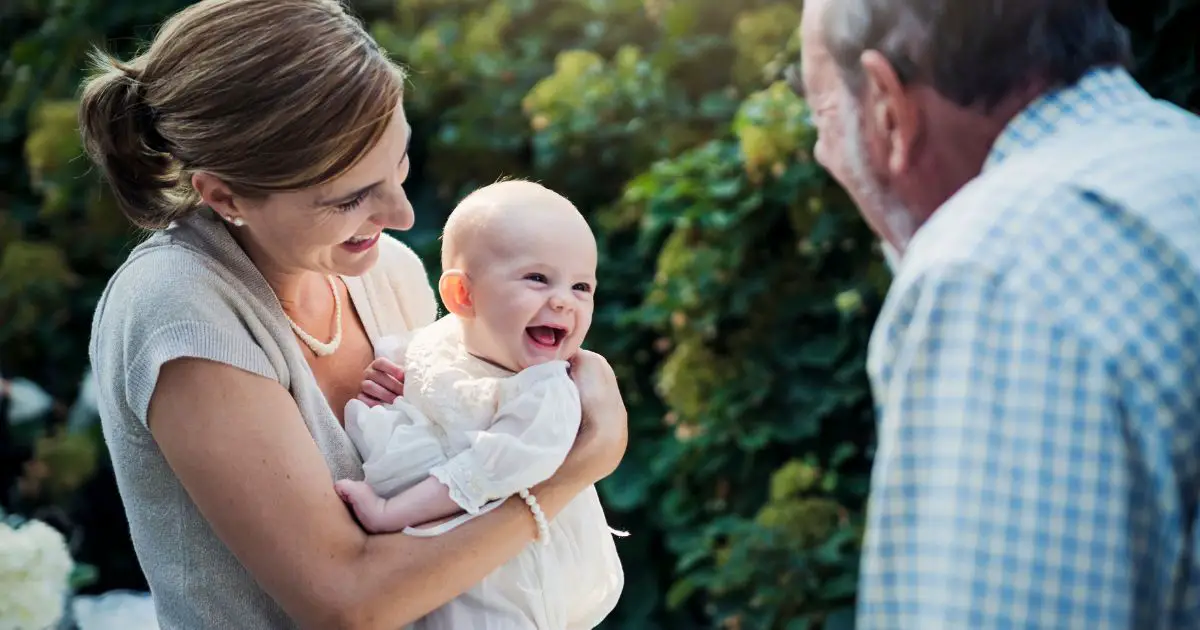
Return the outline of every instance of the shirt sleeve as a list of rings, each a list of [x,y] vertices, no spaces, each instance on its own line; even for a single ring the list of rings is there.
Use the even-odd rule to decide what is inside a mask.
[[[473,514],[489,501],[510,496],[535,485],[550,477],[564,461],[573,444],[581,422],[581,405],[577,390],[567,374],[565,361],[532,366],[505,381],[501,388],[497,415],[487,430],[467,432],[468,447],[441,466],[434,468],[430,473],[449,488],[451,498],[466,511]]]
[[[964,261],[927,271],[898,294],[877,337],[879,357],[872,357],[873,384],[879,409],[879,441],[873,469],[859,599],[859,629],[922,630],[933,628],[1068,628],[1085,619],[1108,622],[1089,627],[1124,628],[1136,603],[1132,564],[1152,535],[1137,511],[1149,506],[1147,487],[1124,429],[1123,411],[1106,352],[1046,306],[1056,297]]]
[[[144,427],[147,423],[147,413],[161,367],[168,362],[180,358],[197,358],[227,364],[276,381],[281,377],[255,336],[268,334],[252,304],[241,297],[225,277],[209,268],[195,256],[179,248],[156,250],[142,255],[121,269],[111,281],[95,317],[90,357],[98,380],[109,385],[100,394],[129,409]]]

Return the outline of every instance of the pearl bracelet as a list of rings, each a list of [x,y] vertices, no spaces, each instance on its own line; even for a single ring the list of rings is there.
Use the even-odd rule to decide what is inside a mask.
[[[520,496],[530,508],[536,522],[539,534],[538,538],[544,546],[549,543],[549,535],[548,524],[544,514],[537,501],[536,497],[527,489],[522,489],[519,493]]]

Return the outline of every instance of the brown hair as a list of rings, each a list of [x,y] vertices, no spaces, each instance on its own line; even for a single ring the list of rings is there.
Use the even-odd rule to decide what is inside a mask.
[[[78,119],[85,150],[102,171],[123,211],[137,226],[157,230],[195,210],[201,201],[189,182],[191,174],[201,170],[217,176],[237,194],[259,199],[272,191],[296,190],[324,183],[347,171],[377,142],[389,123],[402,94],[404,71],[389,58],[338,0],[203,0],[170,17],[145,52],[125,63],[97,50],[92,56],[97,70],[84,82]]]

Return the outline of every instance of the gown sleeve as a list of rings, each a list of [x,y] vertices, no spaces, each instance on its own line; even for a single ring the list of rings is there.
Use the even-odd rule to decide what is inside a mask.
[[[430,473],[449,488],[451,498],[469,514],[476,514],[485,503],[515,494],[548,479],[564,461],[573,444],[581,423],[581,406],[578,391],[566,372],[567,362],[557,361],[531,367],[502,382],[498,396],[497,411],[491,424],[484,430],[466,432],[468,447],[442,465],[434,467]]]

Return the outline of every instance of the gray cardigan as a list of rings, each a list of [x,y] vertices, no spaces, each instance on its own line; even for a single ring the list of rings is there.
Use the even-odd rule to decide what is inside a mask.
[[[95,312],[89,352],[99,386],[98,400],[103,429],[139,561],[150,586],[163,630],[279,629],[296,627],[211,530],[167,464],[147,428],[146,414],[161,364],[178,357],[197,357],[226,363],[279,382],[295,396],[302,417],[329,467],[331,478],[362,478],[361,460],[316,383],[273,291],[215,214],[206,210],[152,235],[134,249],[109,282]],[[436,300],[420,259],[403,244],[386,236],[381,239],[379,264],[360,278],[343,278],[373,345],[381,337],[432,323],[437,314]]]

